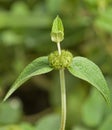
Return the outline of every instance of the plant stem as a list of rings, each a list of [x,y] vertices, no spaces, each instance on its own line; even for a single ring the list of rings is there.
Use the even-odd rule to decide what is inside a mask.
[[[62,103],[61,110],[61,125],[60,130],[65,130],[66,116],[66,93],[65,84],[65,80],[64,69],[62,69],[58,72],[60,72],[60,78],[61,92],[61,105]]]
[[[61,92],[61,123],[60,130],[65,130],[66,118],[66,92],[65,83],[65,79],[64,68],[63,68],[59,70],[60,78]],[[61,50],[60,43],[57,43],[57,44],[59,55],[61,55]]]
[[[58,41],[57,46],[59,54],[60,56],[61,54],[61,50],[60,43]]]

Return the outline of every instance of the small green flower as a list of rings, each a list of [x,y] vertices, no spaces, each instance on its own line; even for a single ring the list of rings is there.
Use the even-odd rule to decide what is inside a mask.
[[[61,42],[64,38],[64,29],[63,24],[59,16],[58,16],[54,19],[51,33],[51,39],[52,41],[57,43]]]
[[[49,62],[50,66],[54,68],[54,69],[58,69],[65,68],[69,67],[72,61],[73,57],[73,55],[68,51],[62,50],[61,55],[59,55],[58,51],[56,51],[50,54],[48,57]]]

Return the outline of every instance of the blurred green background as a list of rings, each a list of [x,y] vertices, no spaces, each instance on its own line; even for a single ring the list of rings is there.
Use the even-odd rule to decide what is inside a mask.
[[[111,93],[112,91],[111,87],[112,83],[112,0],[0,0],[0,99],[1,101],[8,90],[16,78],[26,65],[36,58],[42,56],[47,55],[51,52],[57,49],[56,44],[51,42],[50,34],[52,23],[57,14],[60,16],[63,22],[65,30],[65,38],[61,45],[62,45],[62,48],[66,49],[72,52],[74,56],[80,55],[88,58],[97,64],[101,69],[104,75],[107,80]],[[60,123],[60,95],[59,78],[58,71],[53,71],[47,74],[34,77],[17,90],[10,98],[6,103],[0,103],[0,130],[58,130]],[[66,130],[112,130],[112,110],[107,107],[104,101],[99,93],[91,87],[91,85],[79,79],[75,78],[66,71],[66,78],[67,100],[67,119]]]

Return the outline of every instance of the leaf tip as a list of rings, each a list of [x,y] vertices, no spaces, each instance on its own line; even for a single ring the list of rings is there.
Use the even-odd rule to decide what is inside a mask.
[[[4,97],[2,102],[5,102],[8,98],[10,95],[7,93],[5,97]]]

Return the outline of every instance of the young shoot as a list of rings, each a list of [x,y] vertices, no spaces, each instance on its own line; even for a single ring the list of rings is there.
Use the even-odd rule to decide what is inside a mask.
[[[65,77],[64,70],[66,69],[74,76],[81,79],[86,81],[96,88],[102,95],[107,103],[108,104],[110,104],[110,94],[109,89],[107,85],[106,81],[101,71],[97,65],[88,59],[84,57],[79,56],[73,57],[73,56],[70,52],[65,50],[61,50],[61,48],[60,44],[64,38],[64,29],[63,24],[59,16],[58,16],[54,19],[51,34],[51,40],[57,44],[57,50],[47,56],[40,57],[31,62],[30,64],[26,66],[19,76],[15,81],[11,88],[10,88],[3,101],[6,101],[13,92],[21,86],[21,85],[34,76],[47,73],[52,71],[54,70],[58,70],[59,72],[60,81],[61,95],[61,123],[60,130],[65,130],[66,120],[66,96]]]

